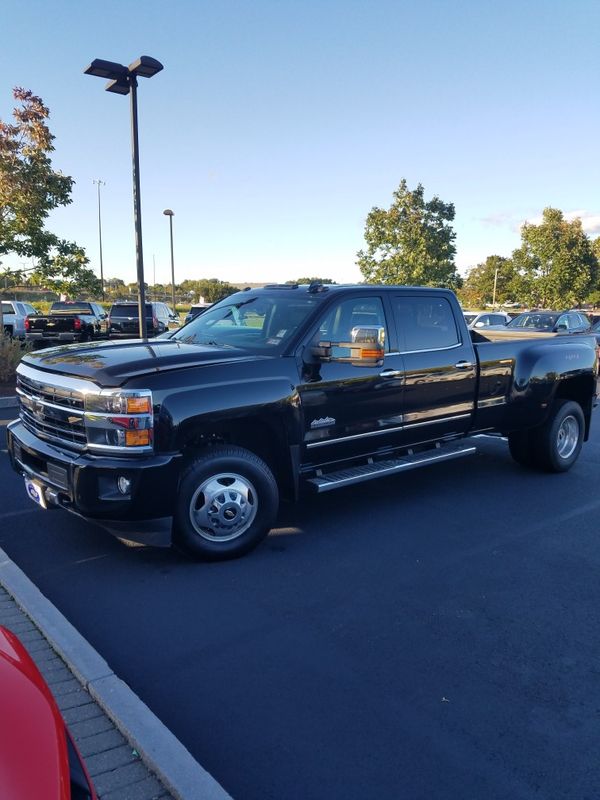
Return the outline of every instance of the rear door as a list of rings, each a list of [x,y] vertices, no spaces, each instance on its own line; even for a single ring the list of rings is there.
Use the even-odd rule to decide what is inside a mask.
[[[390,298],[397,329],[399,350],[404,358],[405,382],[403,400],[403,445],[447,437],[452,438],[465,433],[470,427],[475,407],[477,369],[474,350],[468,331],[457,325],[449,298],[437,293],[399,292]]]

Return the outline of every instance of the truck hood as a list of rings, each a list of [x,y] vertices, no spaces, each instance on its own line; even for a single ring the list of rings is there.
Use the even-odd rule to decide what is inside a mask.
[[[262,357],[238,349],[204,345],[192,345],[169,339],[145,341],[130,340],[60,346],[31,352],[23,356],[22,363],[42,370],[92,380],[103,387],[117,387],[133,377],[175,369],[221,363],[257,360]]]

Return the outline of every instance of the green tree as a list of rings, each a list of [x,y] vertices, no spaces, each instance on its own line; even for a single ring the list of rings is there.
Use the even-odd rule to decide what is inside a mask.
[[[312,277],[308,278],[306,277],[286,281],[286,284],[296,284],[301,285],[305,284],[318,283],[330,285],[335,283],[335,281],[331,279],[327,278]]]
[[[70,297],[85,296],[97,296],[101,291],[101,281],[87,265],[89,261],[83,249],[72,242],[57,239],[55,245],[44,255],[39,259],[32,278],[35,283],[56,292]]]
[[[461,299],[469,305],[474,307],[494,303],[500,305],[505,302],[515,300],[515,281],[516,275],[514,265],[511,259],[497,255],[487,256],[485,261],[472,268],[467,274],[460,292]]]
[[[207,302],[214,303],[226,297],[235,292],[239,291],[238,287],[227,282],[216,278],[209,279],[189,280],[184,280],[179,287],[182,292],[196,298],[203,297]]]
[[[13,95],[18,104],[13,110],[14,124],[0,120],[0,255],[12,253],[28,257],[43,257],[54,242],[52,236],[44,228],[45,221],[51,210],[70,203],[73,179],[53,169],[50,154],[54,150],[53,137],[46,122],[50,112],[40,98],[28,90],[18,87],[13,90]]]
[[[373,208],[367,216],[364,235],[367,247],[357,253],[357,263],[367,282],[372,283],[458,287],[462,283],[454,265],[455,248],[454,241],[456,235],[451,226],[455,213],[454,204],[444,202],[437,196],[426,202],[424,195],[424,187],[419,183],[414,191],[408,189],[406,180],[402,179],[389,209]]]
[[[581,304],[597,286],[598,276],[598,262],[592,243],[583,230],[580,219],[566,221],[561,210],[548,207],[544,209],[542,222],[538,225],[526,223],[521,228],[522,246],[514,251],[512,257],[516,272],[515,285],[521,285],[521,298],[532,305],[561,308]]]
[[[53,168],[50,154],[54,151],[53,140],[47,122],[49,111],[40,98],[28,90],[18,87],[13,90],[13,96],[17,104],[13,111],[14,122],[10,123],[0,120],[0,256],[11,253],[34,259],[35,267],[30,279],[31,284],[46,286],[67,294],[94,293],[100,291],[100,285],[87,267],[88,261],[82,248],[58,237],[45,228],[47,217],[54,208],[71,204],[72,178]],[[3,327],[0,319],[0,336]]]

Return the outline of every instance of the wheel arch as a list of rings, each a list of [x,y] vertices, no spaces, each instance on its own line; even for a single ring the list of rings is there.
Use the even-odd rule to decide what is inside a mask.
[[[275,420],[268,420],[263,417],[245,417],[237,419],[226,419],[215,421],[206,420],[193,423],[186,431],[183,446],[184,455],[191,458],[200,451],[208,449],[217,444],[233,445],[241,447],[253,453],[266,463],[275,477],[282,498],[292,500],[297,497],[298,475],[294,448],[289,445],[282,420],[276,416]]]

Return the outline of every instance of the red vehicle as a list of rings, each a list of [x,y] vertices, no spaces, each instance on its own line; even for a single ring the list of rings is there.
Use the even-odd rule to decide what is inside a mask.
[[[98,800],[89,775],[67,728],[51,692],[33,661],[17,637],[7,629],[0,626],[0,705],[2,721],[0,728],[0,798],[17,800]]]

